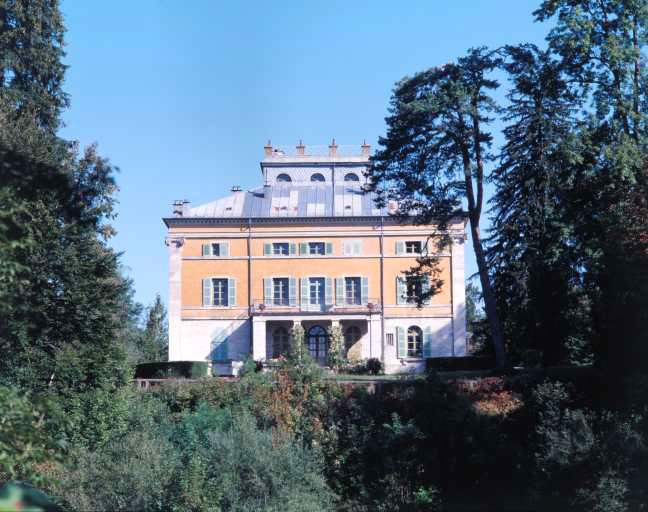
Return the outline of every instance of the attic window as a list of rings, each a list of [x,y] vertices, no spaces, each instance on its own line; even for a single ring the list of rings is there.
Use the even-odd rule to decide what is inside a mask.
[[[291,177],[287,174],[283,173],[277,176],[277,182],[290,182],[292,181]]]
[[[233,209],[231,208],[233,207],[229,206],[225,208],[226,211],[230,211]]]
[[[320,173],[313,173],[315,174],[311,175],[310,181],[313,182],[324,182],[325,180],[324,176]]]
[[[350,210],[352,208],[351,205],[347,205],[346,204],[345,209]]]
[[[357,182],[359,181],[359,177],[354,173],[347,173],[344,177],[344,181],[347,182]]]

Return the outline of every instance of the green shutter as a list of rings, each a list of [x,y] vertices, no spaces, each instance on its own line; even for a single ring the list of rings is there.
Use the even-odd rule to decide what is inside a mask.
[[[228,359],[228,338],[224,329],[218,329],[214,335],[212,339],[211,346],[211,352],[210,357],[212,361],[223,361]]]
[[[396,279],[397,304],[399,305],[407,303],[406,294],[406,282],[405,278],[401,276],[397,276]]]
[[[339,306],[346,304],[345,297],[345,290],[344,288],[345,280],[342,276],[336,279],[336,304]]]
[[[203,278],[203,306],[211,306],[213,302],[213,283],[211,278]]]
[[[264,243],[264,256],[268,256],[272,255],[272,244],[270,243]]]
[[[236,279],[232,278],[228,278],[228,307],[231,307],[236,306]]]
[[[423,297],[426,297],[422,304],[428,305],[430,304],[431,298],[432,297],[427,297],[426,296],[430,291],[430,275],[426,273],[422,277],[422,291]]]
[[[289,255],[296,255],[296,244],[294,243],[290,243],[289,246]]]
[[[289,305],[294,307],[296,304],[297,295],[296,290],[296,280],[294,277],[290,277],[289,280]]]
[[[333,279],[329,277],[325,278],[325,304],[328,305],[333,305]]]
[[[423,340],[423,356],[427,358],[432,357],[432,328],[429,326],[424,329]]]
[[[265,278],[263,279],[264,283],[264,304],[267,305],[271,305],[273,301],[273,295],[272,278]]]
[[[344,241],[343,244],[343,255],[346,256],[352,255],[352,242],[350,241]]]
[[[402,327],[396,327],[397,349],[397,358],[403,358],[407,357],[407,351],[405,331]]]
[[[361,303],[363,304],[367,304],[368,302],[368,297],[369,289],[368,278],[366,277],[362,277],[361,280]]]
[[[405,242],[401,241],[397,241],[396,243],[395,252],[396,250],[396,255],[400,255],[405,253]]]
[[[325,254],[328,255],[332,255],[333,253],[333,243],[329,242],[325,244]]]
[[[309,247],[308,243],[304,242],[301,242],[299,245],[299,254],[302,255],[308,255],[309,253]]]
[[[228,257],[229,255],[229,242],[224,242],[219,244],[220,248],[220,256],[223,257]]]
[[[300,297],[301,309],[305,310],[308,309],[309,299],[309,278],[301,278],[300,287]]]
[[[211,244],[202,244],[202,256],[210,256],[211,254]]]

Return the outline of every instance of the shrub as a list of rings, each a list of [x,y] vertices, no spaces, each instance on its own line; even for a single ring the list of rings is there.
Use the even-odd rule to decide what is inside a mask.
[[[46,430],[46,425],[49,420],[49,404],[38,400],[31,395],[22,393],[12,388],[0,386],[0,409],[2,416],[0,423],[0,484],[10,480],[22,480],[32,483],[42,482],[45,478],[43,471],[43,466],[50,462],[57,460],[61,454],[62,443],[58,441],[56,437],[50,436]]]
[[[327,357],[329,366],[333,371],[337,371],[344,365],[345,361],[343,354],[344,338],[342,328],[338,325],[333,325],[328,328],[329,344]]]
[[[484,370],[493,369],[495,366],[494,358],[490,356],[467,356],[463,357],[446,357],[426,358],[426,370],[447,371],[463,371]]]
[[[366,365],[367,373],[373,375],[379,375],[383,373],[383,364],[381,360],[377,358],[371,358],[367,360]]]
[[[135,378],[146,379],[183,378],[190,378],[195,379],[207,376],[208,366],[206,361],[173,361],[169,362],[141,363],[136,366]]]

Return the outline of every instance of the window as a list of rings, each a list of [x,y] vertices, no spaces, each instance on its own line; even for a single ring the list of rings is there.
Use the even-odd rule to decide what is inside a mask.
[[[273,286],[273,305],[279,305],[286,306],[290,304],[289,295],[289,278],[273,278],[272,282]]]
[[[345,303],[349,305],[359,305],[362,303],[361,298],[361,277],[346,277],[344,282],[345,286]]]
[[[393,346],[394,344],[394,334],[392,333],[387,333],[386,336],[386,344],[389,346]]]
[[[280,255],[284,256],[289,254],[289,243],[285,242],[282,242],[278,243],[273,243],[272,246],[272,254],[275,255]]]
[[[344,177],[344,181],[347,182],[359,182],[359,178],[357,174],[353,173],[347,173]]]
[[[286,328],[280,326],[275,329],[272,334],[272,353],[273,357],[278,357],[282,355],[287,355],[289,351],[289,334]]]
[[[313,255],[324,255],[326,252],[326,244],[323,242],[309,242],[308,245],[308,254]]]
[[[323,182],[325,181],[325,177],[320,173],[315,173],[311,175],[310,181],[313,182]]]
[[[362,255],[362,240],[348,240],[343,242],[343,253],[345,256],[358,255]]]
[[[229,256],[229,242],[219,242],[217,243],[210,243],[202,245],[202,257],[225,257]]]
[[[224,278],[212,278],[213,298],[212,305],[217,306],[228,306],[228,279]]]
[[[421,357],[422,353],[422,346],[423,336],[422,332],[420,328],[416,326],[409,326],[407,333],[407,357]]]
[[[279,174],[276,179],[277,182],[291,182],[292,180],[290,176],[288,174],[282,173],[283,174]]]
[[[419,241],[406,241],[405,244],[405,252],[409,254],[420,254],[422,251],[422,243]]]
[[[346,353],[360,340],[361,334],[359,326],[352,325],[347,328],[344,333],[344,337],[345,351]]]
[[[308,291],[309,295],[309,305],[320,305],[324,304],[325,286],[325,278],[309,278],[309,287]]]
[[[326,358],[326,354],[328,337],[324,328],[318,325],[315,325],[308,330],[308,340],[309,354],[316,359],[323,360]]]
[[[416,276],[406,276],[406,303],[417,303],[422,294],[423,283],[421,278]]]

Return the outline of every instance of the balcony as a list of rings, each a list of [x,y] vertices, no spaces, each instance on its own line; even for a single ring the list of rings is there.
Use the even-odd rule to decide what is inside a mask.
[[[382,312],[380,299],[369,299],[366,304],[336,304],[328,305],[310,304],[303,308],[299,304],[295,306],[271,304],[266,304],[262,301],[255,301],[250,308],[250,314],[253,316],[268,315],[286,315],[295,314],[303,312],[314,313],[322,313],[329,314],[333,313],[348,314],[373,314]]]

